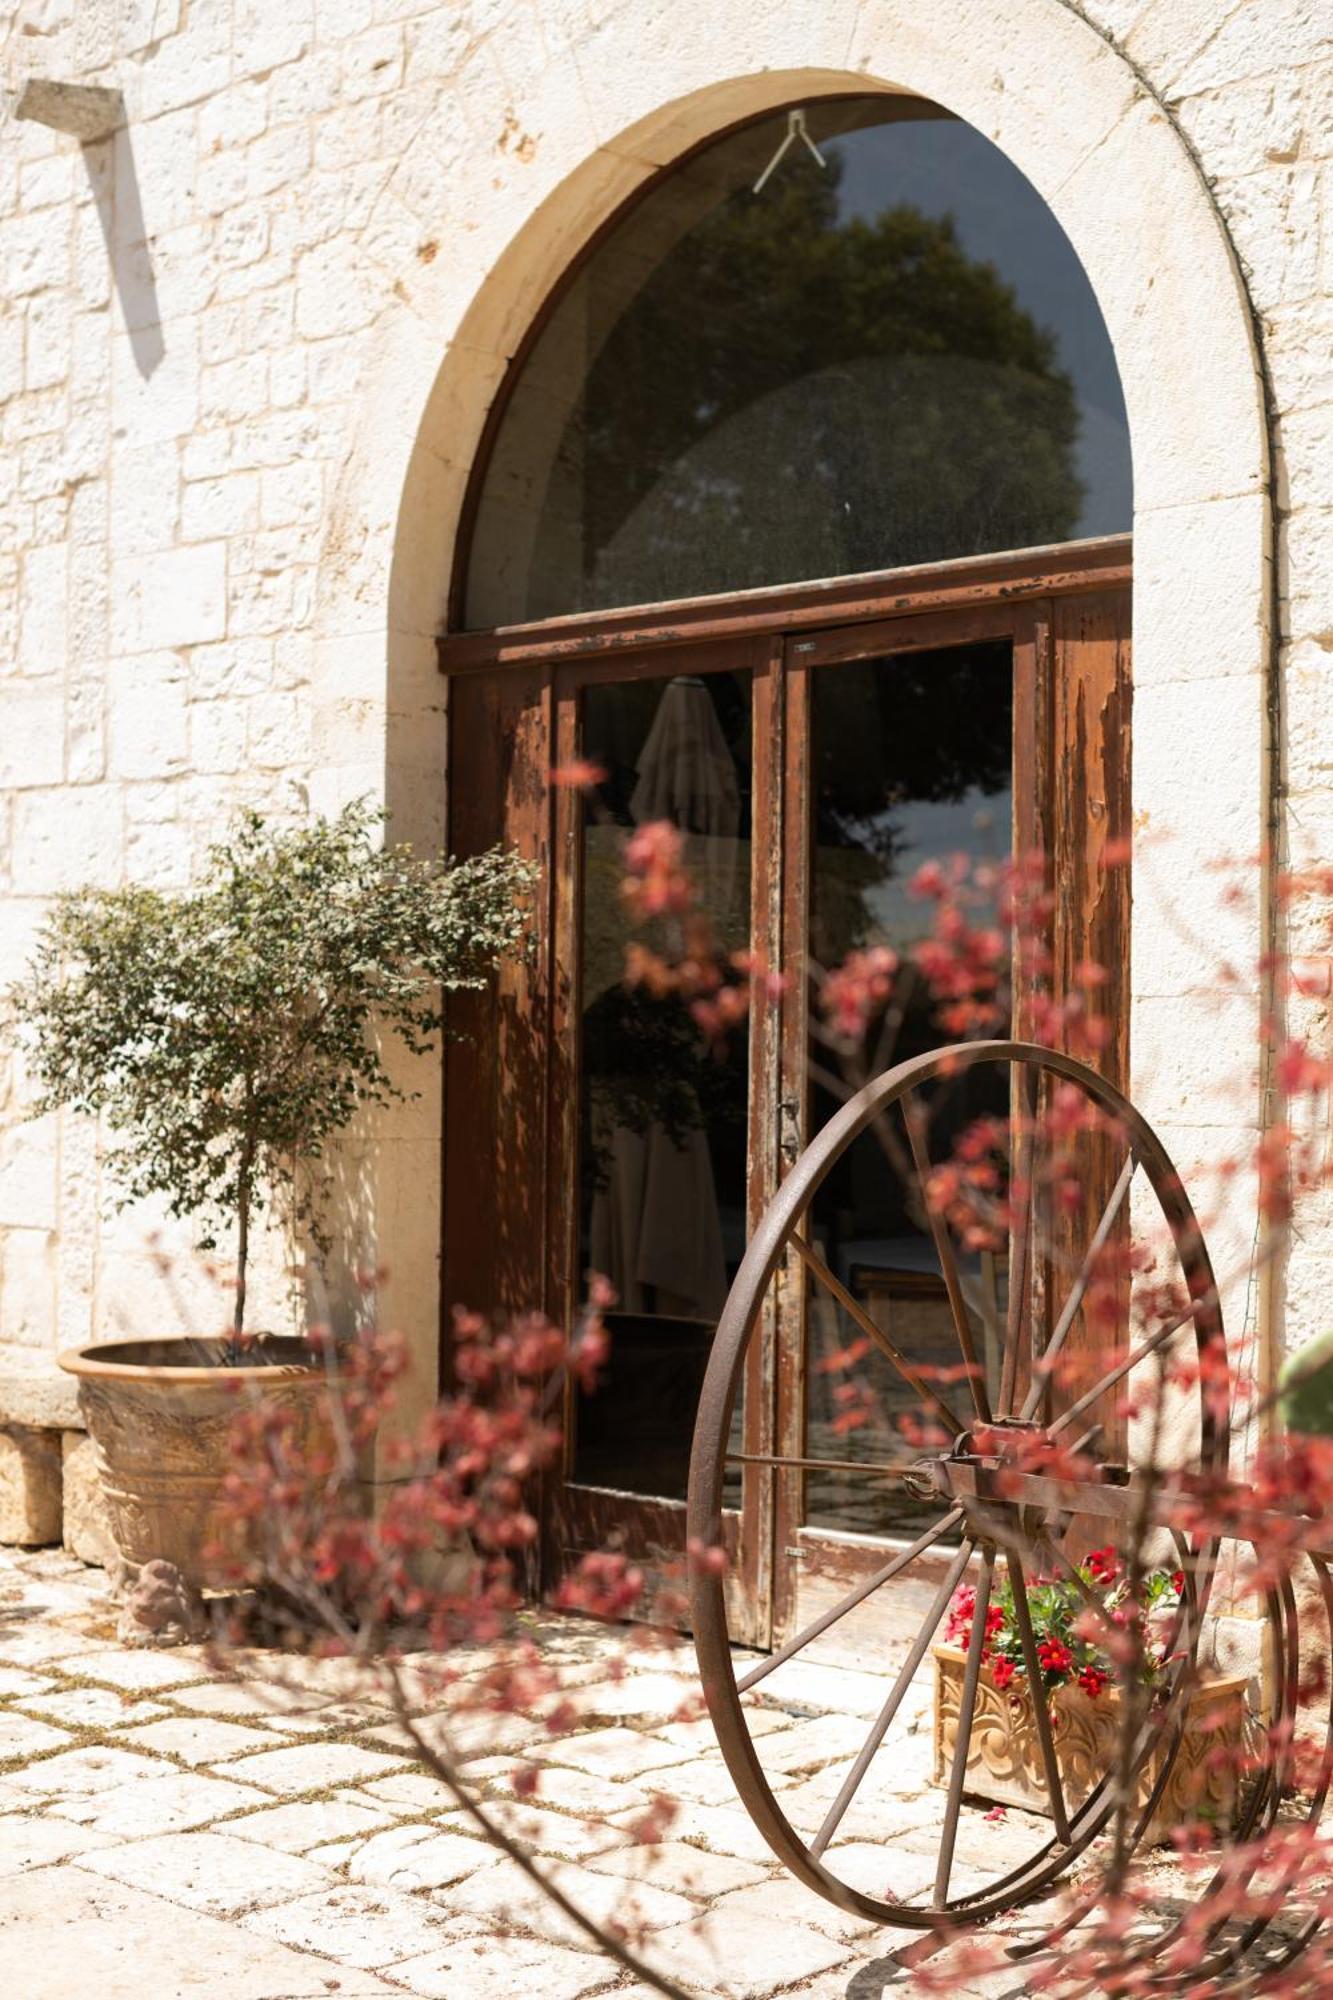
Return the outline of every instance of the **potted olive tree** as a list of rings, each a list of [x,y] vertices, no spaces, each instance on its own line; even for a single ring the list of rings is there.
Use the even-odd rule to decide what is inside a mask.
[[[106,1163],[127,1202],[154,1194],[197,1225],[200,1249],[229,1252],[234,1277],[229,1326],[212,1339],[173,1328],[62,1353],[60,1364],[77,1376],[120,1554],[131,1571],[158,1557],[175,1563],[189,1583],[205,1583],[238,1388],[289,1403],[308,1426],[323,1422],[323,1367],[306,1338],[253,1331],[247,1283],[256,1221],[264,1210],[317,1250],[325,1250],[331,1145],[361,1107],[403,1097],[380,1052],[390,1037],[421,1054],[442,1034],[446,993],[484,984],[498,958],[519,944],[530,869],[501,849],[456,865],[381,843],[381,815],[356,803],[335,818],[278,830],[249,812],[210,853],[198,887],[175,897],[144,888],[72,892],[54,903],[24,979],[9,992],[13,1018],[40,1088],[39,1110],[67,1107],[101,1118],[109,1140]]]

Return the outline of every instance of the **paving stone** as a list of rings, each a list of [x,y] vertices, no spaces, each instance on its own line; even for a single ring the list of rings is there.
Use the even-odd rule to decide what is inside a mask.
[[[870,1821],[868,1832],[889,1836],[926,1823],[939,1823],[944,1795],[941,1788],[922,1782],[925,1766],[905,1765],[902,1758],[875,1757],[857,1790],[848,1813],[847,1825],[856,1814]],[[806,1777],[783,1794],[783,1810],[795,1820],[805,1817],[817,1825],[840,1788],[848,1768],[845,1760]]]
[[[4,1610],[0,1607],[0,1661],[11,1667],[43,1666],[51,1663],[79,1658],[79,1670],[83,1671],[84,1657],[94,1655],[100,1643],[57,1624],[35,1621],[22,1624],[11,1623]]]
[[[356,1784],[388,1774],[403,1762],[402,1758],[349,1743],[315,1743],[270,1750],[244,1756],[226,1766],[226,1775],[257,1784],[270,1791],[291,1794],[342,1785]]]
[[[713,1913],[721,1918],[731,1915],[757,1918],[776,1925],[807,1925],[849,1945],[883,1937],[883,1926],[838,1908],[783,1871],[761,1885],[732,1888],[713,1905]]]
[[[78,1671],[92,1680],[131,1690],[158,1690],[209,1678],[208,1669],[186,1649],[169,1649],[161,1651],[94,1651],[80,1658]]]
[[[110,1689],[89,1687],[70,1689],[24,1698],[24,1710],[70,1727],[97,1729],[118,1729],[163,1717],[170,1712],[159,1703],[134,1699],[122,1692]]]
[[[136,1780],[157,1778],[162,1772],[161,1764],[152,1759],[117,1747],[97,1745],[69,1751],[8,1773],[8,1781],[27,1791],[54,1796],[68,1796],[102,1792],[130,1784]]]
[[[960,1815],[956,1847],[959,1862],[998,1877],[1018,1867],[1050,1843],[1053,1828],[1049,1820],[1011,1808],[998,1822],[986,1819],[987,1807],[965,1805]],[[938,1852],[944,1805],[942,1793],[934,1802],[934,1811],[929,1819],[895,1832],[894,1843],[900,1850],[934,1854]]]
[[[70,1744],[73,1740],[68,1731],[53,1726],[47,1722],[34,1719],[12,1710],[0,1712],[0,1762],[35,1756]]]
[[[355,1839],[344,1839],[310,1849],[308,1858],[319,1863],[334,1874],[341,1875],[344,1871],[347,1863],[363,1843]]]
[[[152,1752],[175,1756],[192,1765],[228,1760],[271,1741],[269,1733],[209,1717],[171,1717],[123,1732],[125,1742]]]
[[[240,1922],[248,1929],[297,1948],[314,1950],[345,1965],[382,1971],[387,1965],[437,1949],[450,1940],[443,1915],[430,1903],[396,1891],[341,1884],[325,1891],[245,1916]]]
[[[630,1673],[622,1679],[601,1681],[580,1688],[574,1698],[574,1705],[581,1719],[638,1719],[650,1725],[670,1723],[677,1720],[682,1706],[691,1706],[691,1720],[701,1704],[698,1687],[677,1677],[652,1673]]]
[[[603,1815],[612,1804],[618,1812],[635,1805],[645,1811],[649,1804],[649,1793],[627,1779],[616,1780],[614,1793],[609,1794],[607,1780],[558,1765],[533,1766],[539,1785],[530,1802],[537,1807],[553,1807],[568,1812]],[[499,1758],[470,1763],[466,1772],[469,1783],[481,1784],[498,1796],[512,1795],[515,1772],[525,1767],[523,1760]]]
[[[480,1837],[470,1837],[455,1830],[440,1831],[433,1825],[404,1825],[377,1832],[364,1842],[354,1843],[347,1857],[348,1876],[352,1881],[407,1890],[444,1888],[494,1861],[494,1850]]]
[[[722,2000],[758,2000],[829,1969],[847,1959],[847,1948],[814,1929],[791,1923],[774,1924],[757,1915],[730,1916],[724,1920],[711,1913],[695,1924],[684,1924],[656,1932],[643,1956],[687,1988],[693,1985]]]
[[[27,1814],[0,1816],[0,1877],[61,1862],[106,1844],[112,1838],[56,1819]]]
[[[666,1829],[666,1839],[699,1845],[708,1851],[749,1861],[767,1863],[774,1859],[772,1852],[751,1819],[738,1805],[723,1807],[687,1803],[682,1805]],[[643,1817],[636,1808],[632,1812],[611,1814],[612,1823],[624,1826],[633,1835],[635,1823]]]
[[[533,1745],[528,1753],[534,1761],[559,1763],[592,1775],[614,1779],[623,1774],[641,1781],[644,1772],[681,1761],[681,1751],[674,1745],[623,1727],[612,1727]]]
[[[267,1696],[255,1682],[204,1682],[180,1689],[172,1694],[173,1705],[199,1713],[249,1721],[285,1721],[285,1712],[277,1702]],[[310,1702],[321,1706],[326,1697],[311,1697]]]
[[[587,1865],[595,1871],[681,1893],[697,1901],[709,1902],[728,1892],[765,1884],[767,1871],[757,1864],[712,1854],[682,1842],[668,1841],[654,1846],[640,1844],[614,1849],[589,1859]],[[758,1892],[767,1895],[770,1884]]]
[[[873,1718],[883,1706],[890,1684],[886,1677],[853,1669],[817,1664],[798,1657],[773,1670],[758,1687],[753,1698],[758,1705],[785,1708],[792,1712],[827,1713]],[[737,1671],[742,1672],[745,1664],[738,1657]]]
[[[656,1770],[652,1779],[656,1790],[680,1802],[725,1807],[736,1801],[736,1785],[719,1752],[714,1751],[710,1756],[695,1756],[688,1761]],[[792,1776],[778,1771],[766,1772],[771,1790],[782,1793],[796,1782]]]
[[[530,1745],[548,1746],[553,1739],[543,1724],[528,1717],[474,1711],[433,1715],[421,1720],[418,1731],[429,1747],[446,1750],[457,1764],[507,1751],[529,1752]],[[365,1741],[406,1750],[411,1755],[417,1754],[409,1733],[398,1723],[390,1723],[365,1731]]]
[[[425,2000],[538,2000],[580,2000],[581,1996],[606,1991],[616,1968],[605,1956],[514,1937],[478,1937],[461,1939],[441,1950],[388,1967],[389,1975]]]
[[[846,1765],[859,1753],[866,1739],[866,1725],[859,1718],[834,1714],[803,1722],[764,1739],[758,1755],[766,1775],[803,1773],[836,1762]]]
[[[454,1915],[469,1913],[487,1919],[487,1929],[496,1921],[530,1930],[558,1942],[578,1947],[587,1937],[528,1875],[506,1857],[439,1894],[437,1900]],[[561,1888],[579,1909],[599,1924],[618,1921],[632,1931],[641,1925],[654,1931],[690,1921],[697,1913],[697,1905],[677,1893],[595,1872],[583,1865],[555,1861],[541,1864],[541,1875]]]
[[[365,1730],[387,1726],[388,1711],[365,1702],[321,1699],[320,1705],[308,1708],[272,1709],[251,1719],[288,1735],[307,1735]]]
[[[456,1807],[457,1801],[451,1789],[440,1780],[423,1771],[401,1770],[382,1778],[373,1778],[360,1784],[358,1790],[374,1800],[411,1811],[433,1812]]]
[[[717,1750],[717,1735],[710,1717],[704,1716],[692,1722],[678,1722],[652,1728],[654,1738],[678,1745],[682,1750],[710,1752]],[[747,1718],[750,1734],[756,1739],[794,1728],[797,1721],[784,1711],[748,1708]]]
[[[636,1805],[645,1813],[651,1800],[645,1784],[634,1784],[630,1778],[616,1778],[616,1788],[608,1795],[605,1778],[593,1778],[584,1770],[568,1770],[564,1764],[537,1764],[534,1768],[538,1782],[531,1801],[534,1806],[553,1806],[562,1812],[589,1812],[601,1818],[613,1806],[617,1813]],[[481,1764],[468,1764],[468,1780],[480,1778]],[[499,1785],[500,1794],[513,1786]]]
[[[574,1860],[627,1844],[630,1837],[626,1831],[598,1816],[593,1818],[550,1810],[523,1800],[511,1801],[487,1800],[485,1810],[501,1831],[532,1852]],[[437,1825],[464,1834],[473,1823],[462,1809],[436,1821]]]
[[[180,1907],[169,1914],[161,1899],[70,1865],[12,1877],[0,1882],[0,1930],[9,1967],[22,1967],[21,2000],[146,2000],[216,2000],[220,1992],[234,2000],[331,2000],[330,1965],[226,1921]],[[364,1972],[336,1989],[336,2000],[389,2000],[403,1991]]]
[[[329,1843],[366,1838],[394,1823],[391,1813],[347,1800],[333,1799],[270,1806],[227,1822],[227,1834],[292,1853],[309,1853]]]
[[[49,1677],[31,1673],[19,1668],[0,1667],[0,1700],[16,1697],[28,1697],[41,1694],[56,1685]]]
[[[111,1796],[64,1800],[54,1807],[61,1817],[73,1819],[101,1831],[134,1838],[195,1828],[244,1806],[266,1803],[266,1795],[255,1788],[193,1773],[173,1772],[127,1784]],[[151,1768],[159,1774],[167,1768],[155,1761]]]
[[[836,1877],[866,1894],[882,1900],[890,1896],[898,1901],[924,1901],[933,1889],[937,1852],[918,1853],[887,1842],[850,1842],[843,1845],[833,1843],[824,1855],[825,1865]],[[953,1894],[967,1894],[984,1887],[990,1878],[958,1863],[952,1871],[951,1886]]]
[[[327,1886],[326,1871],[294,1855],[272,1852],[220,1832],[185,1832],[150,1838],[84,1855],[79,1865],[126,1884],[213,1915],[235,1916],[246,1910],[302,1896]]]

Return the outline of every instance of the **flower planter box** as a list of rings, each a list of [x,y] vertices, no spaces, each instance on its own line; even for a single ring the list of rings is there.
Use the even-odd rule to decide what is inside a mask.
[[[1247,1726],[1246,1676],[1206,1680],[1191,1698],[1184,1739],[1144,1843],[1151,1846],[1168,1841],[1174,1828],[1207,1818],[1220,1828],[1229,1824],[1236,1800],[1236,1764]],[[1030,1695],[1022,1677],[1004,1691],[995,1686],[988,1667],[982,1669],[968,1755],[966,1789],[972,1797],[1049,1816],[1050,1807]],[[1120,1713],[1119,1690],[1108,1688],[1094,1698],[1073,1684],[1060,1687],[1051,1698],[1052,1733],[1068,1810],[1073,1813],[1113,1764]],[[957,1731],[965,1658],[962,1648],[941,1643],[935,1646],[934,1781],[947,1784]],[[1138,1796],[1145,1803],[1161,1768],[1163,1749],[1154,1745],[1141,1766]],[[1213,1753],[1224,1747],[1233,1755],[1214,1764]]]

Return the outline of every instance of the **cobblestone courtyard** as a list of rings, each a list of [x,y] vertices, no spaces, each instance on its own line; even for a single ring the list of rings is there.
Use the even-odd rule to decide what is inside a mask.
[[[402,1993],[434,2000],[569,2000],[646,1991],[598,1954],[468,1824],[439,1783],[412,1766],[388,1712],[355,1696],[344,1661],[302,1665],[300,1691],[264,1683],[273,1659],[248,1655],[249,1680],[220,1680],[198,1650],[132,1651],[115,1643],[116,1612],[105,1577],[60,1553],[0,1552],[0,1941],[12,1991],[27,2000],[161,2000],[226,1993],[229,2000],[361,2000]],[[591,1914],[639,1918],[648,1959],[700,1996],[795,1994],[821,2000],[871,2000],[908,1982],[888,1953],[907,1939],[850,1919],[786,1878],[739,1807],[707,1722],[671,1721],[696,1687],[688,1648],[664,1653],[621,1631],[565,1619],[541,1627],[542,1643],[564,1654],[582,1713],[570,1733],[554,1738],[536,1716],[464,1721],[469,1771],[499,1815]],[[769,1775],[797,1817],[828,1799],[884,1696],[875,1676],[794,1662],[779,1670],[763,1721]],[[913,1894],[934,1869],[926,1788],[929,1710],[921,1699],[891,1741],[885,1790],[857,1802],[852,1832],[877,1887]],[[681,1802],[663,1845],[636,1846],[628,1830],[649,1805],[650,1787]],[[507,1780],[519,1753],[545,1767],[536,1806],[516,1802]],[[975,1844],[1011,1843],[1015,1830],[978,1823],[955,1879],[988,1858]],[[1009,1975],[988,1990],[1022,1992]]]

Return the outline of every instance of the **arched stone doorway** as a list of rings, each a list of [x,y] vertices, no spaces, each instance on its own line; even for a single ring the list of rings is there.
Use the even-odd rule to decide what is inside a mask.
[[[596,1393],[566,1395],[564,1460],[546,1495],[545,1577],[612,1541],[650,1562],[683,1553],[685,1473],[698,1384],[729,1282],[785,1163],[829,1117],[849,1077],[939,1043],[930,997],[904,986],[903,1017],[848,1050],[820,1022],[818,968],[875,946],[906,959],[928,916],[910,881],[923,861],[962,854],[979,869],[1039,850],[1062,887],[1049,938],[1061,974],[1092,958],[1109,964],[1107,1066],[1125,1080],[1129,998],[1128,875],[1098,862],[1130,835],[1129,448],[1123,402],[1105,325],[1071,247],[1040,197],[981,135],[928,100],[875,92],[780,109],[707,142],[635,195],[566,280],[509,370],[472,477],[454,601],[460,629],[440,642],[452,689],[450,846],[462,853],[507,840],[541,861],[546,886],[532,960],[461,1017],[469,1035],[448,1066],[444,1262],[451,1282],[470,1302],[574,1320],[589,1270],[611,1282],[611,1362]],[[892,1386],[879,1383],[878,1422],[842,1444],[829,1357],[847,1345],[846,1313],[795,1275],[734,1426],[734,1571],[754,1638],[786,1634],[858,1562],[882,1563],[884,1537],[912,1530],[914,1505],[849,1469],[895,1447]],[[619,854],[630,829],[665,818],[686,834],[705,916],[723,945],[789,975],[781,1003],[711,1044],[678,994],[625,983],[626,951],[644,940],[618,897]],[[921,1366],[948,1366],[952,1331],[939,1260],[874,1135],[866,1135],[810,1220],[822,1256],[864,1311],[889,1322]],[[1004,1301],[1004,1260],[971,1270],[978,1347]],[[551,792],[546,773],[579,760],[603,774],[580,801]],[[1025,995],[1004,1025],[1027,1033],[1033,1002]],[[802,1560],[769,1567],[774,1539]]]
[[[1263,642],[1267,616],[1265,441],[1249,328],[1225,239],[1185,150],[1111,48],[1056,0],[1033,0],[1003,21],[962,2],[859,17],[851,6],[812,25],[795,6],[769,10],[762,22],[726,24],[675,9],[658,48],[626,8],[557,36],[543,95],[524,109],[535,145],[472,161],[459,136],[459,107],[441,104],[366,233],[400,295],[384,312],[383,368],[344,487],[339,547],[349,552],[326,578],[321,618],[328,641],[328,733],[345,751],[334,784],[372,774],[409,832],[440,826],[441,728],[432,641],[443,619],[447,543],[488,407],[519,336],[562,269],[634,184],[711,132],[763,107],[880,86],[930,95],[973,122],[1021,166],[1063,222],[1098,293],[1121,369],[1135,447],[1136,805],[1158,827],[1175,826],[1187,852],[1196,837],[1195,801],[1225,788],[1231,820],[1251,840],[1262,824]],[[1150,1109],[1178,1150],[1205,1142],[1187,1062],[1204,1042],[1219,1065],[1253,1039],[1258,996],[1239,993],[1220,1035],[1213,1011],[1202,1034],[1197,990],[1205,969],[1181,953],[1170,913],[1146,884],[1134,907],[1134,1046]],[[404,1151],[383,1154],[384,1212],[414,1210],[398,1269],[416,1275],[413,1335],[426,1353],[432,1333],[429,1128],[440,1107],[428,1101]],[[432,220],[458,223],[456,255],[422,262],[415,237],[432,240]],[[1182,733],[1207,714],[1185,787],[1172,755]],[[348,682],[364,729],[360,751],[346,755]],[[492,98],[498,135],[510,113],[502,80]],[[1190,328],[1209,327],[1206,355]]]

